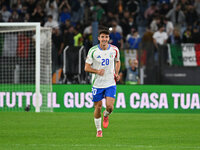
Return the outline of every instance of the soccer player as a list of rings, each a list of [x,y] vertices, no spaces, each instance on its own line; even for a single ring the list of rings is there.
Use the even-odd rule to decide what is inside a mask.
[[[99,44],[94,46],[89,50],[86,61],[85,66],[85,71],[88,72],[92,73],[92,86],[93,84],[92,90],[93,100],[95,109],[94,112],[94,119],[95,125],[97,129],[97,137],[102,137],[101,119],[102,99],[105,98],[106,100],[106,108],[104,112],[103,113],[103,128],[107,128],[109,123],[108,118],[108,117],[111,113],[113,111],[115,98],[116,96],[116,81],[119,81],[120,77],[118,74],[120,69],[120,66],[119,51],[117,47],[110,44],[108,44],[109,40],[109,31],[104,29],[99,32],[98,39],[100,43]]]

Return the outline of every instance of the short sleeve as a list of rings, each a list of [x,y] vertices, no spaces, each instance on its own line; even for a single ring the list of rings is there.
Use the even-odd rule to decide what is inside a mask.
[[[116,53],[115,57],[115,61],[119,61],[120,60],[120,56],[119,49],[117,47],[115,48],[114,49]]]
[[[86,61],[86,63],[91,64],[93,63],[93,57],[95,50],[92,50],[90,49],[87,56]]]

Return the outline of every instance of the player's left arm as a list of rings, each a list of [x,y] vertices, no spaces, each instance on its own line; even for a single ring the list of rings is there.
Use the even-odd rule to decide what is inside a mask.
[[[120,56],[119,49],[117,48],[114,50],[116,51],[115,62],[115,77],[116,81],[119,81],[120,80],[120,76],[119,73],[121,64],[120,60]]]
[[[118,82],[120,79],[119,72],[121,64],[120,60],[119,60],[115,62],[115,78]]]

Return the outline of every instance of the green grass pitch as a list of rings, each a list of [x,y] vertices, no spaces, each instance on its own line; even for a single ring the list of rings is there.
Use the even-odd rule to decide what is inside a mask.
[[[0,150],[107,150],[162,150],[196,150],[200,149],[200,114],[183,114],[149,113],[113,113],[110,117],[110,123],[107,129],[103,129],[103,138],[96,138],[96,131],[93,118],[93,113],[83,113],[79,112],[75,113],[71,112],[67,113],[42,113],[20,112],[0,112]]]

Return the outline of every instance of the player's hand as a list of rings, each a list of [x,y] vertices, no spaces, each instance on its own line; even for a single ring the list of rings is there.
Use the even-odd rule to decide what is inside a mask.
[[[98,70],[97,74],[101,76],[103,76],[105,71],[104,69],[99,69],[101,70]]]
[[[119,74],[115,74],[115,80],[118,81],[120,80],[120,78]]]

